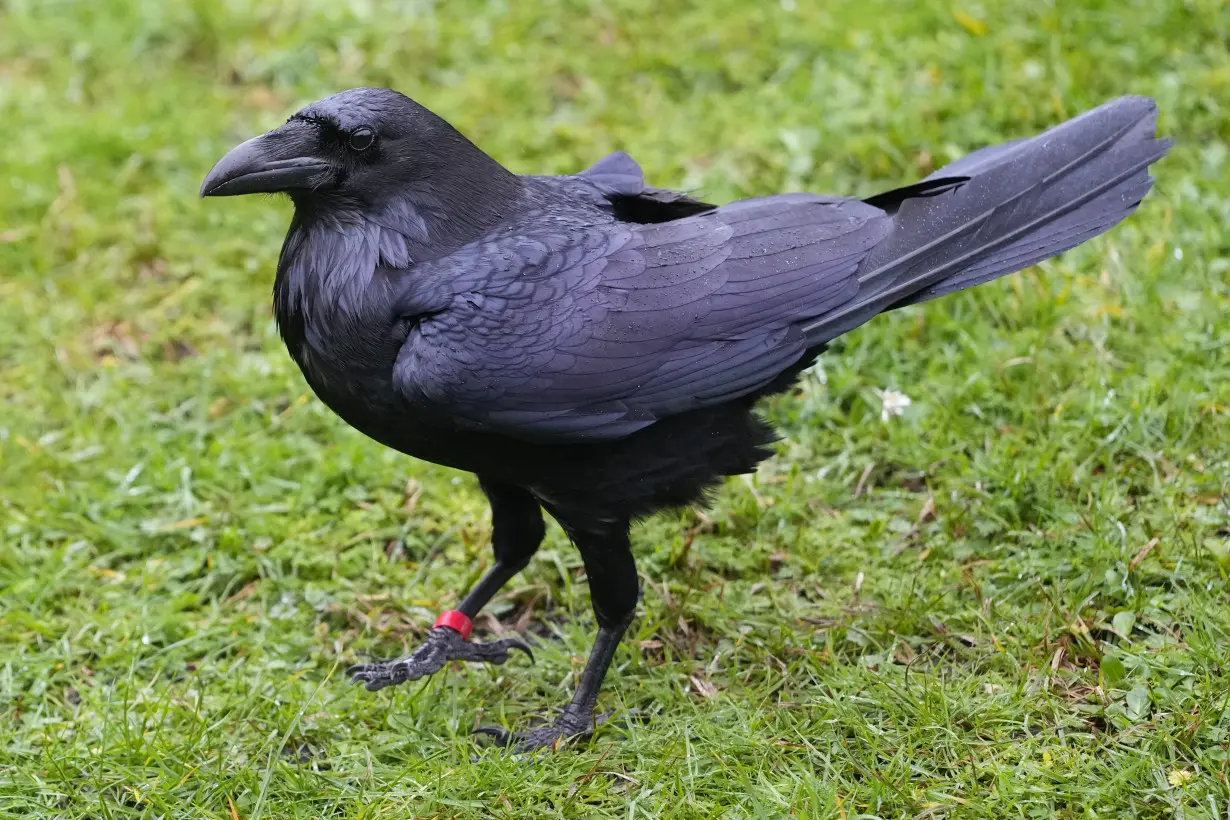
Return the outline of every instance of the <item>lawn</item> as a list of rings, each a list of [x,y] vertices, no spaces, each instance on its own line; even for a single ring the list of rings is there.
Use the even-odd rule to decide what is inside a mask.
[[[603,818],[1230,817],[1230,585],[1230,7],[1220,1],[714,0],[654,4],[646,0],[282,0],[278,2],[0,0],[0,815],[5,818]],[[451,668],[423,682],[374,694],[348,684],[342,670],[357,659],[402,653],[489,563],[490,516],[473,477],[390,453],[348,428],[313,397],[281,345],[269,310],[272,273],[291,207],[280,199],[198,200],[200,179],[223,152],[318,97],[355,85],[396,86],[443,115],[506,165],[525,173],[572,173],[616,148],[632,153],[656,185],[687,187],[719,201],[792,189],[865,195],[914,180],[978,145],[1034,133],[1123,92],[1157,97],[1163,133],[1180,137],[1141,210],[1108,235],[1015,277],[879,319],[839,341],[795,393],[765,406],[785,437],[757,475],[728,481],[709,508],[657,516],[635,530],[644,600],[603,692],[602,709],[648,714],[553,755],[517,760],[470,738],[480,721],[517,725],[564,703],[594,633],[581,561],[558,528],[478,627],[535,634],[537,664]],[[884,390],[912,400],[900,415],[882,413]]]

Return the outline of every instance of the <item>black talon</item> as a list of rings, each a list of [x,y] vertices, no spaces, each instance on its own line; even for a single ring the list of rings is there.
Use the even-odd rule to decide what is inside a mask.
[[[508,648],[520,650],[526,654],[531,664],[535,664],[535,659],[529,645],[525,642],[519,639],[506,639],[508,642]]]
[[[494,745],[505,747],[509,746],[516,735],[503,727],[492,725],[484,725],[478,727],[473,730],[472,734],[476,735],[483,734],[490,736],[494,739]]]

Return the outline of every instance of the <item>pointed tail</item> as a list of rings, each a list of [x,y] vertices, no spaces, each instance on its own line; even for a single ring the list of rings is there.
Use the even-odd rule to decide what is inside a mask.
[[[818,318],[803,328],[810,342],[821,344],[885,311],[946,295],[1020,270],[1069,249],[1113,227],[1133,212],[1153,183],[1147,167],[1165,155],[1174,141],[1155,139],[1157,110],[1153,99],[1127,95],[1086,112],[1035,137],[980,149],[944,167],[922,182],[866,200],[893,216],[893,230],[866,258],[858,271],[859,295],[839,311]]]

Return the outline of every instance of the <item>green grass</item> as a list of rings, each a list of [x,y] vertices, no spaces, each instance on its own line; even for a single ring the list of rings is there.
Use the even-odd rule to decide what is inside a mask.
[[[8,0],[0,5],[0,817],[283,818],[1227,817],[1230,677],[1230,439],[1230,8],[1218,0],[704,2],[461,0],[223,2]],[[542,553],[490,608],[496,618],[542,631],[537,665],[450,669],[423,683],[373,694],[349,686],[340,670],[360,656],[401,653],[489,562],[487,509],[472,478],[390,453],[349,429],[313,398],[276,337],[268,293],[290,206],[281,200],[198,201],[198,182],[223,151],[325,93],[360,84],[394,85],[444,115],[505,164],[525,173],[572,172],[615,149],[628,149],[657,185],[686,186],[718,200],[794,189],[863,194],[910,181],[978,145],[1033,133],[1122,92],[1157,96],[1163,132],[1180,137],[1144,207],[1109,235],[1011,279],[879,319],[838,343],[797,393],[767,407],[787,437],[753,480],[730,480],[709,510],[657,516],[636,531],[645,598],[603,693],[602,708],[646,710],[652,720],[543,759],[522,762],[486,750],[468,736],[478,721],[519,723],[567,699],[594,632],[579,557],[554,526]],[[903,416],[882,422],[877,388],[903,391],[914,401]]]

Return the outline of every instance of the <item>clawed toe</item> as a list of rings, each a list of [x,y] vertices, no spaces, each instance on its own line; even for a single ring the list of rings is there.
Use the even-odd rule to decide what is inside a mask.
[[[508,649],[516,649],[526,654],[531,664],[535,662],[531,648],[528,643],[520,639],[511,638],[509,639],[503,639]]]
[[[515,740],[516,734],[502,727],[494,725],[484,725],[478,727],[473,730],[472,734],[477,735],[486,735],[493,738],[493,745],[503,747],[508,747]]]
[[[492,738],[492,745],[512,750],[514,754],[526,754],[543,749],[556,749],[565,744],[588,739],[599,726],[612,725],[625,729],[629,718],[648,719],[641,711],[633,709],[621,713],[619,721],[611,721],[616,712],[607,712],[593,719],[581,717],[572,712],[566,711],[553,723],[526,731],[512,731],[496,725],[484,725],[472,730],[475,735],[486,735]]]
[[[410,680],[409,664],[405,661],[394,661],[391,662],[353,665],[346,670],[346,674],[350,676],[352,683],[362,683],[368,691],[377,691],[383,688]]]
[[[534,657],[530,646],[523,640],[516,638],[506,638],[486,643],[470,643],[464,655],[457,659],[470,660],[495,664],[502,664],[508,660],[510,650],[517,650],[525,653],[532,665],[534,661]]]
[[[392,661],[353,665],[346,670],[353,683],[361,683],[369,691],[376,691],[385,687],[419,679],[440,670],[450,659],[501,665],[508,660],[510,650],[520,650],[534,663],[532,651],[526,642],[517,638],[506,638],[485,643],[469,642],[453,629],[439,626],[429,633],[426,642],[407,657]]]
[[[510,731],[501,727],[492,725],[481,726],[474,730],[474,734],[485,734],[493,739],[493,745],[509,750],[516,754],[526,754],[542,749],[550,748],[555,749],[567,741],[589,737],[590,729],[582,729],[576,732],[570,732],[568,727],[561,726],[557,723],[534,729],[526,732]]]

